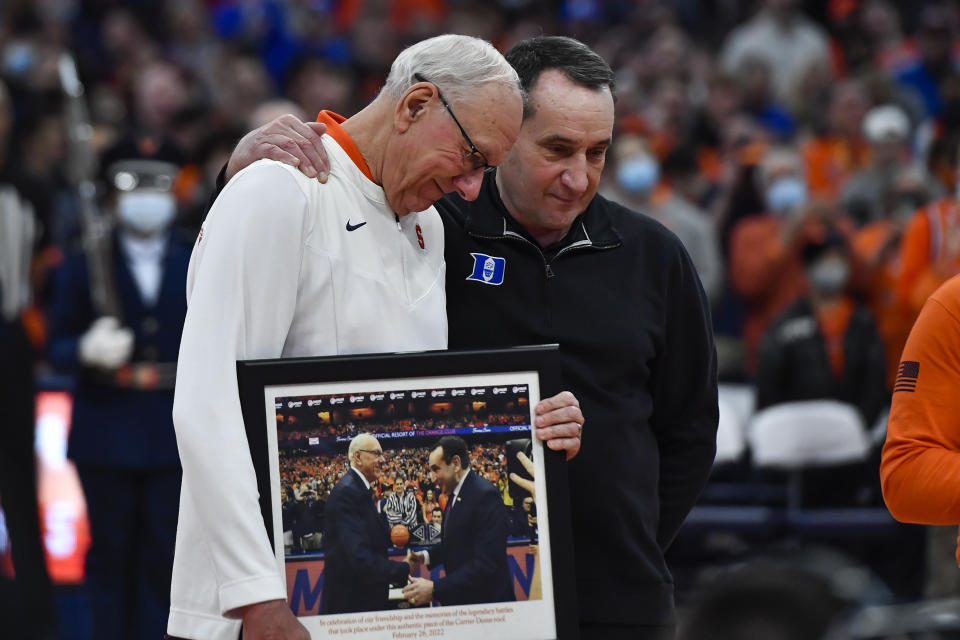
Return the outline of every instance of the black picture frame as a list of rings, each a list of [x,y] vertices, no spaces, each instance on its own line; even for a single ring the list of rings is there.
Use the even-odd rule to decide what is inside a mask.
[[[494,374],[503,374],[505,380],[517,372],[535,373],[539,387],[539,400],[560,392],[558,346],[554,344],[491,350],[462,350],[238,361],[237,366],[238,385],[243,419],[258,486],[262,516],[271,544],[279,557],[283,558],[283,542],[275,539],[274,498],[280,491],[280,477],[271,477],[269,430],[277,430],[276,424],[267,424],[267,397],[269,389],[285,386],[329,383],[447,377]],[[540,510],[545,505],[549,513],[549,530],[539,533],[541,541],[545,533],[549,536],[550,560],[555,636],[556,640],[578,640],[577,605],[572,558],[573,543],[571,531],[569,489],[565,454],[543,446],[538,454],[542,460],[546,491],[545,501],[538,495],[536,504]],[[395,631],[383,631],[382,638],[396,638]],[[443,635],[435,631],[424,634],[421,629],[421,637]],[[531,397],[529,410],[532,414],[535,401]],[[447,637],[460,637],[456,629]]]

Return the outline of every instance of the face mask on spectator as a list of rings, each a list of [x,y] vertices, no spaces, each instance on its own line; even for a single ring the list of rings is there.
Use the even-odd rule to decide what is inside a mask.
[[[122,225],[140,234],[151,235],[166,229],[172,221],[176,212],[176,203],[172,193],[143,190],[138,190],[119,194],[117,202],[117,215]]]
[[[849,266],[845,261],[833,258],[817,262],[809,270],[808,274],[812,287],[820,293],[830,295],[839,293],[844,290],[849,278]]]
[[[780,216],[787,215],[801,207],[807,201],[807,190],[806,183],[797,177],[785,176],[774,180],[766,190],[765,198],[768,209],[771,213]]]
[[[625,191],[632,193],[642,193],[650,190],[657,184],[659,177],[659,167],[656,161],[650,156],[646,154],[641,154],[629,158],[620,163],[617,173],[617,178],[620,185]]]

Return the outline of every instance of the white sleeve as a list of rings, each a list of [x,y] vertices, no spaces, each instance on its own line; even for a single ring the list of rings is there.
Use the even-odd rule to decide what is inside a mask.
[[[234,177],[215,202],[194,251],[188,275],[188,308],[180,348],[173,415],[183,471],[183,487],[195,505],[205,539],[189,542],[207,548],[216,574],[221,614],[246,605],[286,597],[284,582],[271,549],[260,511],[257,485],[241,414],[235,364],[238,359],[280,357],[294,313],[307,221],[307,200],[295,178],[284,168],[269,161],[259,161]]]

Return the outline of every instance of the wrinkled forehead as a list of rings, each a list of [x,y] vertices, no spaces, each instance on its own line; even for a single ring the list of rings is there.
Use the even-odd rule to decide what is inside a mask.
[[[528,99],[530,107],[528,117],[524,120],[522,134],[526,135],[532,133],[536,135],[555,134],[566,137],[574,133],[586,138],[584,142],[598,142],[612,138],[615,117],[613,97],[608,86],[593,88],[575,83],[558,70],[552,69],[542,73],[531,90]]]

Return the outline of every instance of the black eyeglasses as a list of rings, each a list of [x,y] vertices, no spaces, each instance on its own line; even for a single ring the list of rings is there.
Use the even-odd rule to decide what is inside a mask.
[[[382,451],[374,450],[368,450],[358,449],[357,451],[365,452],[373,455],[377,457],[384,458],[385,456],[383,452]]]
[[[438,86],[437,91],[439,99],[458,127],[464,139],[468,145],[471,151],[460,159],[465,160],[468,158],[473,158],[472,168],[475,170],[482,168],[484,173],[491,173],[496,167],[489,164],[484,154],[478,150],[455,115],[449,104],[444,98]],[[436,86],[436,84],[426,79],[418,73],[414,73],[414,78],[421,82],[428,82]]]

